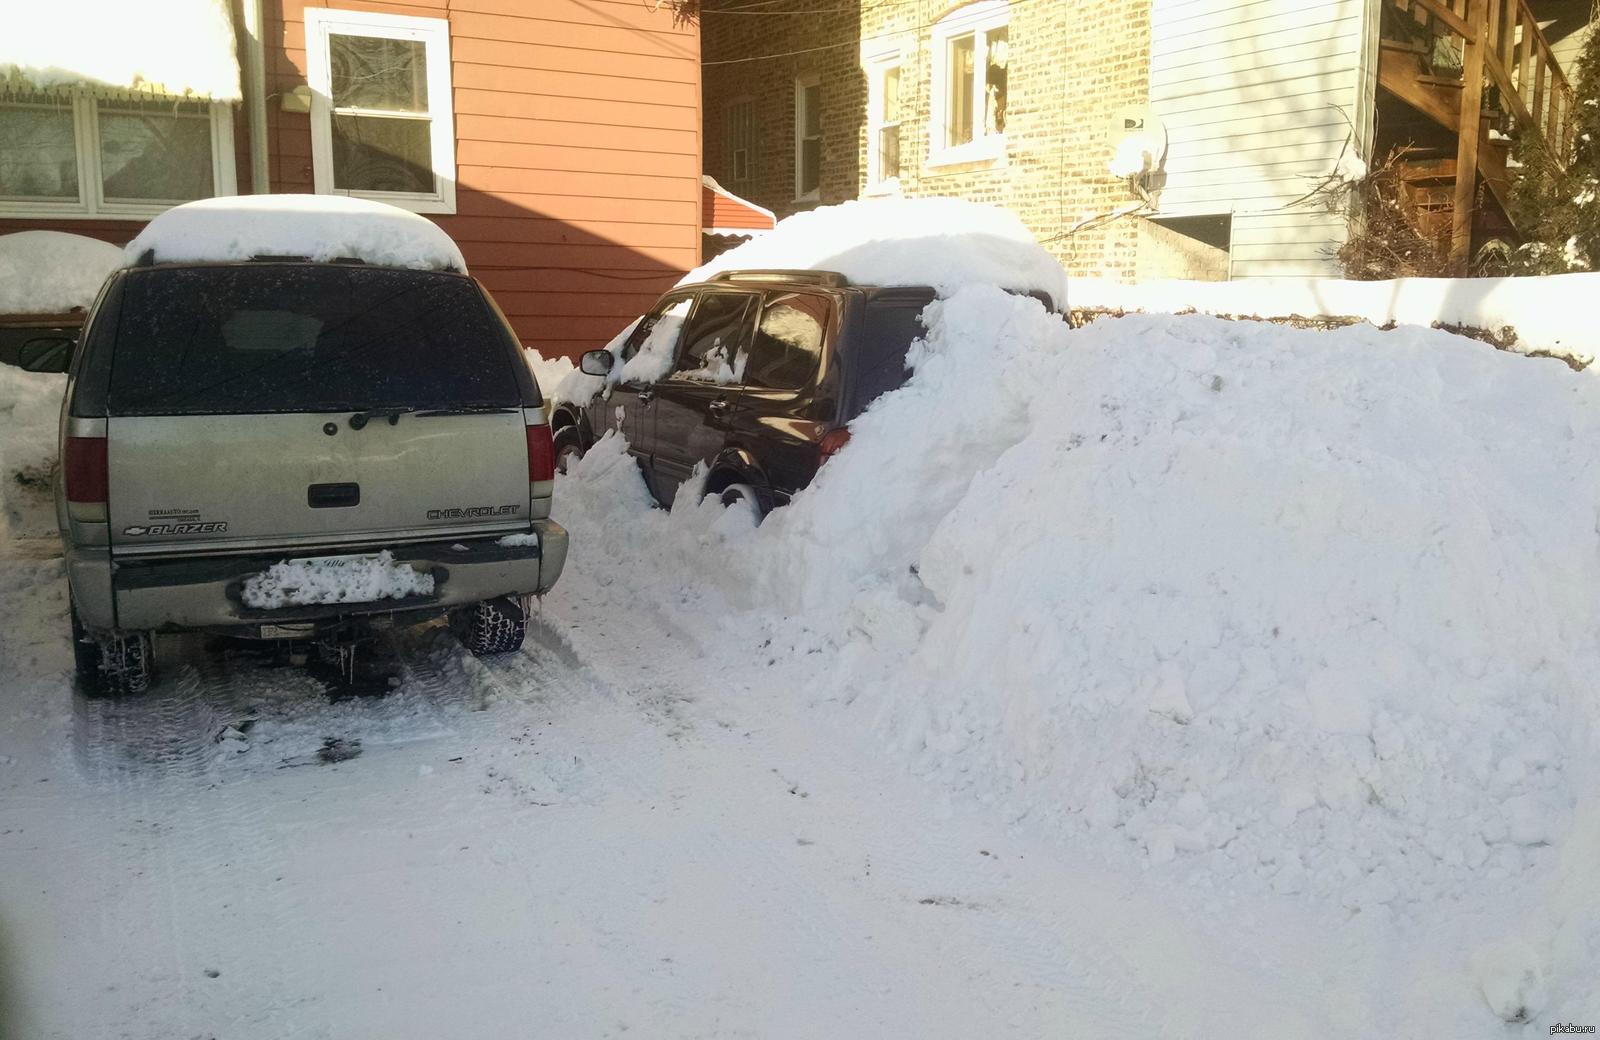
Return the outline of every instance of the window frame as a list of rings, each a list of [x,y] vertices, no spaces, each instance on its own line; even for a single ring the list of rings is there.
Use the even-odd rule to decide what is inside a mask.
[[[933,26],[931,31],[932,67],[928,166],[936,166],[998,160],[1006,155],[1006,133],[979,134],[983,115],[990,33],[998,29],[1009,29],[1010,0],[979,0],[952,13]],[[975,69],[973,90],[974,138],[968,142],[953,143],[949,140],[948,99],[951,77],[950,50],[953,40],[970,35],[974,37],[974,61]]]
[[[796,76],[794,80],[794,202],[812,202],[821,200],[823,123],[821,96],[821,76],[813,72]],[[807,110],[805,104],[805,91],[813,86],[818,89],[818,132],[815,138],[818,151],[818,181],[816,187],[808,191],[803,187],[804,165],[804,142],[808,139],[804,133]]]
[[[881,131],[890,125],[881,115],[886,73],[899,69],[901,80],[901,104],[904,109],[906,63],[901,52],[897,49],[864,56],[863,63],[868,89],[866,131],[866,193],[885,194],[897,192],[900,187],[899,175],[884,178],[881,167]],[[902,110],[901,118],[892,125],[903,129],[907,123]],[[902,136],[901,145],[901,161],[904,166],[905,142]]]
[[[456,210],[456,172],[449,20],[326,8],[306,8],[305,13],[308,82],[312,96],[310,116],[312,144],[313,190],[318,194],[350,196],[375,200],[423,214],[454,214]],[[386,110],[348,109],[349,114],[366,114],[382,118],[424,118],[430,123],[430,159],[434,181],[434,192],[399,192],[336,188],[334,182],[332,74],[330,38],[335,35],[417,41],[423,44],[429,100],[426,115],[404,115]]]
[[[724,107],[724,125],[726,132],[728,183],[747,186],[755,180],[755,99],[747,94],[728,101]],[[741,150],[745,153],[745,177],[738,176],[738,154]],[[741,121],[736,114],[742,110],[745,118]]]
[[[105,195],[103,161],[99,145],[99,103],[163,101],[206,104],[211,144],[212,197],[237,195],[237,181],[232,104],[200,98],[180,98],[137,92],[102,94],[91,91],[45,92],[68,101],[72,110],[73,136],[79,192],[76,199],[47,198],[0,198],[0,217],[79,220],[84,219],[150,219],[187,200],[107,201]]]

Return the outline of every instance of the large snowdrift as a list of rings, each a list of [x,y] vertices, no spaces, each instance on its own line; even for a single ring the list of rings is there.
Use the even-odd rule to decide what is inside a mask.
[[[974,282],[998,285],[1021,292],[1046,292],[1058,308],[1067,306],[1066,272],[1013,213],[1005,209],[949,198],[859,200],[798,213],[779,222],[773,230],[717,256],[685,276],[680,285],[705,280],[724,270],[797,269],[835,271],[858,283],[884,285],[928,285],[945,295]]]
[[[713,504],[654,513],[620,441],[609,435],[557,489],[564,521],[593,540],[620,596],[652,603],[713,646],[760,647],[759,657],[824,661],[813,695],[819,706],[854,717],[912,768],[1032,829],[1198,889],[1312,900],[1385,920],[1420,922],[1441,905],[1464,908],[1485,999],[1511,1019],[1555,976],[1574,984],[1600,949],[1600,924],[1584,864],[1600,837],[1592,802],[1600,751],[1593,677],[1600,669],[1600,462],[1600,382],[1553,360],[1526,358],[1439,331],[1359,326],[1323,333],[1201,317],[1134,316],[1071,331],[1034,302],[976,285],[932,305],[910,383],[874,404],[812,486],[758,528]],[[1531,934],[1502,949],[1489,907],[1504,908]]]
[[[1515,332],[1509,346],[1523,353],[1539,352],[1588,363],[1600,352],[1600,342],[1589,302],[1600,293],[1600,272],[1550,276],[1466,279],[1413,278],[1379,282],[1330,279],[1276,278],[1215,282],[1169,281],[1130,286],[1100,280],[1074,282],[1074,306],[1155,313],[1177,313],[1190,310],[1217,315],[1270,318],[1305,317],[1346,317],[1364,319],[1380,327],[1391,323],[1430,326],[1436,324],[1483,330],[1498,337],[1508,328]]]
[[[56,314],[89,307],[108,276],[122,264],[122,251],[119,247],[80,235],[51,231],[26,231],[0,236],[0,314]]]
[[[156,262],[221,262],[247,260],[256,256],[304,256],[317,262],[348,258],[387,267],[465,271],[467,266],[458,247],[443,230],[423,216],[382,203],[353,197],[287,194],[222,197],[193,201],[166,211],[149,223],[125,249],[124,261],[131,265],[152,249]]]
[[[193,95],[221,101],[238,101],[241,97],[235,38],[226,0],[163,0],[159,5],[125,0],[54,0],[47,4],[14,4],[3,15],[5,31],[0,34],[0,79],[13,75],[32,86],[44,89],[85,86],[146,91],[169,95]]]

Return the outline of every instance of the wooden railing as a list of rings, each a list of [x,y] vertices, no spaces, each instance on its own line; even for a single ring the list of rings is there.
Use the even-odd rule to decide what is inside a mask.
[[[1574,92],[1544,36],[1526,0],[1410,0],[1392,0],[1396,10],[1414,18],[1419,26],[1437,36],[1447,36],[1462,54],[1471,49],[1468,42],[1477,39],[1483,76],[1497,88],[1503,105],[1521,128],[1534,130],[1545,141],[1557,162],[1565,165],[1573,144],[1573,120]],[[1474,14],[1481,18],[1481,36],[1474,25]],[[1471,70],[1464,69],[1463,79],[1469,79]]]
[[[1461,89],[1451,243],[1451,256],[1459,272],[1465,274],[1471,252],[1473,220],[1478,200],[1477,181],[1488,130],[1483,124],[1485,87],[1495,86],[1499,107],[1511,117],[1520,132],[1536,134],[1555,163],[1565,168],[1571,157],[1574,140],[1574,92],[1540,29],[1526,0],[1390,0],[1398,16],[1414,18],[1426,38],[1445,39],[1460,57]]]

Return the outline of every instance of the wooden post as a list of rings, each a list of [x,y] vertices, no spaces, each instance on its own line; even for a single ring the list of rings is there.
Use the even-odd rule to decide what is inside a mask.
[[[1523,5],[1523,0],[1506,0],[1503,22],[1503,30],[1501,50],[1502,67],[1508,81],[1515,77],[1515,42],[1516,30]]]
[[[1531,102],[1531,62],[1534,53],[1537,29],[1537,23],[1533,21],[1531,14],[1525,7],[1522,11],[1520,54],[1519,68],[1516,79],[1519,95],[1526,106]]]
[[[1470,260],[1476,196],[1478,155],[1484,74],[1485,48],[1489,19],[1487,0],[1469,0],[1467,21],[1470,31],[1463,44],[1463,83],[1459,128],[1450,259],[1456,275],[1466,275]]]
[[[1533,96],[1531,106],[1534,127],[1543,137],[1544,133],[1546,79],[1546,55],[1542,47],[1536,46]]]

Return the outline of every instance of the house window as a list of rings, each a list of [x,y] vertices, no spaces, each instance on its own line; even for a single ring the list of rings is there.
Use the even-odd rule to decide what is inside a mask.
[[[725,114],[725,133],[729,152],[727,167],[731,182],[746,183],[753,177],[754,135],[754,102],[749,99],[742,99],[728,104]]]
[[[312,137],[314,188],[318,193],[354,195],[383,201],[422,213],[453,213],[455,209],[455,163],[448,27],[446,20],[307,8],[308,77],[312,91]]]
[[[812,75],[797,79],[795,85],[795,136],[796,201],[809,201],[818,199],[820,194],[822,130],[821,113],[821,89],[819,77]]]
[[[107,217],[147,218],[181,202],[236,192],[230,105],[130,93],[119,97],[93,97],[86,94],[8,90],[0,92],[0,215],[72,218]]]
[[[932,92],[934,124],[929,162],[933,164],[967,162],[994,159],[1004,155],[1007,102],[1008,32],[1009,4],[1004,0],[981,0],[951,14],[935,26],[932,37],[935,55]]]
[[[895,186],[901,171],[901,64],[898,56],[868,64],[868,183],[871,188],[886,190]]]

